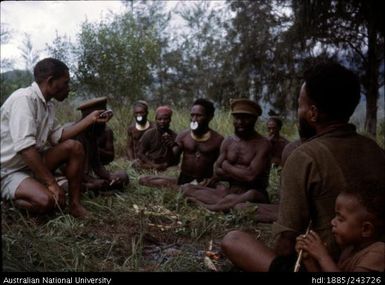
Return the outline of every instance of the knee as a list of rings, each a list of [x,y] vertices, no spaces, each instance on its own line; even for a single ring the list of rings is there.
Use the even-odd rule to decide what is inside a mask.
[[[67,153],[71,153],[73,155],[77,157],[84,157],[85,155],[85,153],[83,145],[78,141],[71,139],[64,141],[64,147],[67,152]]]
[[[52,211],[55,206],[55,202],[54,198],[50,195],[48,194],[44,194],[46,195],[40,195],[37,200],[36,198],[33,202],[36,212],[43,214]]]
[[[239,240],[243,232],[238,230],[234,230],[226,234],[222,241],[220,245],[222,249],[225,253],[229,251]]]

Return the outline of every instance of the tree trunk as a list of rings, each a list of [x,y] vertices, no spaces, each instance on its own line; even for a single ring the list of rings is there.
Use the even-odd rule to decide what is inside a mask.
[[[378,69],[377,58],[378,48],[376,40],[377,34],[374,25],[373,20],[369,18],[368,25],[368,62],[366,68],[367,81],[368,80],[366,96],[366,111],[365,130],[376,139],[377,125],[377,113],[378,89]]]

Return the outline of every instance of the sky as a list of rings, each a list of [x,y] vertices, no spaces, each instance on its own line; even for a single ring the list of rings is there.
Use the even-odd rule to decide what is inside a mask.
[[[121,0],[112,0],[108,1],[3,1],[0,3],[1,11],[1,31],[8,30],[11,38],[6,42],[1,42],[1,59],[5,58],[14,60],[13,68],[18,69],[24,69],[24,64],[21,55],[20,47],[25,39],[25,34],[30,34],[32,45],[34,50],[39,52],[41,59],[47,56],[44,51],[47,44],[51,44],[57,35],[69,37],[72,43],[76,40],[76,36],[80,31],[81,25],[86,19],[90,22],[98,22],[103,18],[109,15],[109,12],[119,14],[124,12],[125,7]],[[171,10],[181,5],[188,5],[198,1],[185,1],[167,0],[167,9]],[[175,27],[180,29],[180,21],[174,13],[170,24]],[[215,0],[209,2],[213,7],[223,5],[224,1]]]
[[[24,68],[23,63],[19,59],[21,53],[19,49],[25,37],[25,33],[30,34],[32,45],[35,50],[41,50],[41,58],[45,57],[43,50],[47,43],[51,44],[56,35],[56,31],[60,35],[68,35],[73,42],[76,38],[76,34],[80,31],[80,26],[86,19],[90,22],[98,21],[107,15],[110,11],[116,14],[123,12],[124,6],[121,1],[1,1],[1,30],[6,29],[10,31],[10,40],[5,44],[1,42],[1,58],[11,58],[16,60],[15,68]]]
[[[51,44],[56,35],[56,31],[60,35],[68,35],[73,41],[80,30],[81,25],[86,19],[91,22],[96,21],[107,15],[109,10],[116,14],[122,12],[124,7],[121,1],[1,1],[1,29],[6,29],[10,31],[10,40],[5,44],[1,43],[1,57],[16,59],[15,68],[23,68],[23,63],[19,59],[21,53],[19,49],[25,37],[25,33],[30,34],[32,45],[35,50],[40,50],[42,54],[41,58],[45,57],[43,50],[47,43]]]

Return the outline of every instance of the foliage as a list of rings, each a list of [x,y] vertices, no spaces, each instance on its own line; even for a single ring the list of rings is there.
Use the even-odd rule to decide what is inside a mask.
[[[150,70],[149,66],[155,61],[158,44],[155,35],[155,30],[153,26],[140,25],[129,12],[121,16],[113,16],[113,20],[109,23],[103,21],[98,24],[92,24],[87,22],[83,23],[81,32],[79,35],[79,45],[76,50],[78,68],[75,72],[77,81],[79,82],[78,90],[79,94],[85,91],[94,95],[92,96],[106,96],[112,99],[134,101],[143,97],[145,89],[150,83]]]
[[[1,27],[0,34],[0,43],[3,44],[7,44],[11,38],[11,31],[6,23],[1,22],[0,27]],[[8,58],[6,58],[2,56],[1,58],[1,62],[0,67],[2,72],[5,69],[10,69],[14,63],[14,61]]]
[[[343,63],[356,70],[360,75],[363,88],[363,93],[366,97],[367,104],[365,128],[367,132],[376,137],[377,115],[377,103],[379,96],[379,89],[384,83],[384,73],[379,71],[384,67],[384,34],[383,30],[384,22],[383,14],[384,4],[382,1],[357,1],[353,0],[347,1],[332,0],[324,1],[316,1],[312,2],[299,0],[293,0],[293,11],[296,16],[294,25],[298,31],[300,36],[299,40],[310,48],[316,49],[320,45],[324,47],[329,55],[335,55]]]
[[[21,51],[21,55],[24,61],[25,65],[25,69],[30,72],[30,78],[33,79],[33,69],[36,63],[38,62],[39,58],[39,53],[33,48],[31,40],[31,35],[26,33],[24,35],[24,39],[21,46],[19,48]]]
[[[4,104],[3,103],[8,97],[10,95],[16,90],[20,88],[23,88],[28,86],[32,83],[31,74],[29,71],[23,70],[11,70],[13,71],[8,71],[1,74],[0,78],[1,82],[1,88],[0,105]]]

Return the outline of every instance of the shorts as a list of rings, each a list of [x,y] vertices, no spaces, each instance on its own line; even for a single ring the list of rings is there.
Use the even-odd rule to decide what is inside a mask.
[[[1,195],[2,199],[9,200],[11,200],[15,198],[15,194],[17,189],[23,180],[29,177],[34,177],[34,175],[32,171],[28,169],[22,169],[22,170],[15,172],[9,174],[4,177],[1,178]],[[65,185],[68,181],[65,176],[56,176],[55,174],[55,178],[59,186],[66,189]]]

